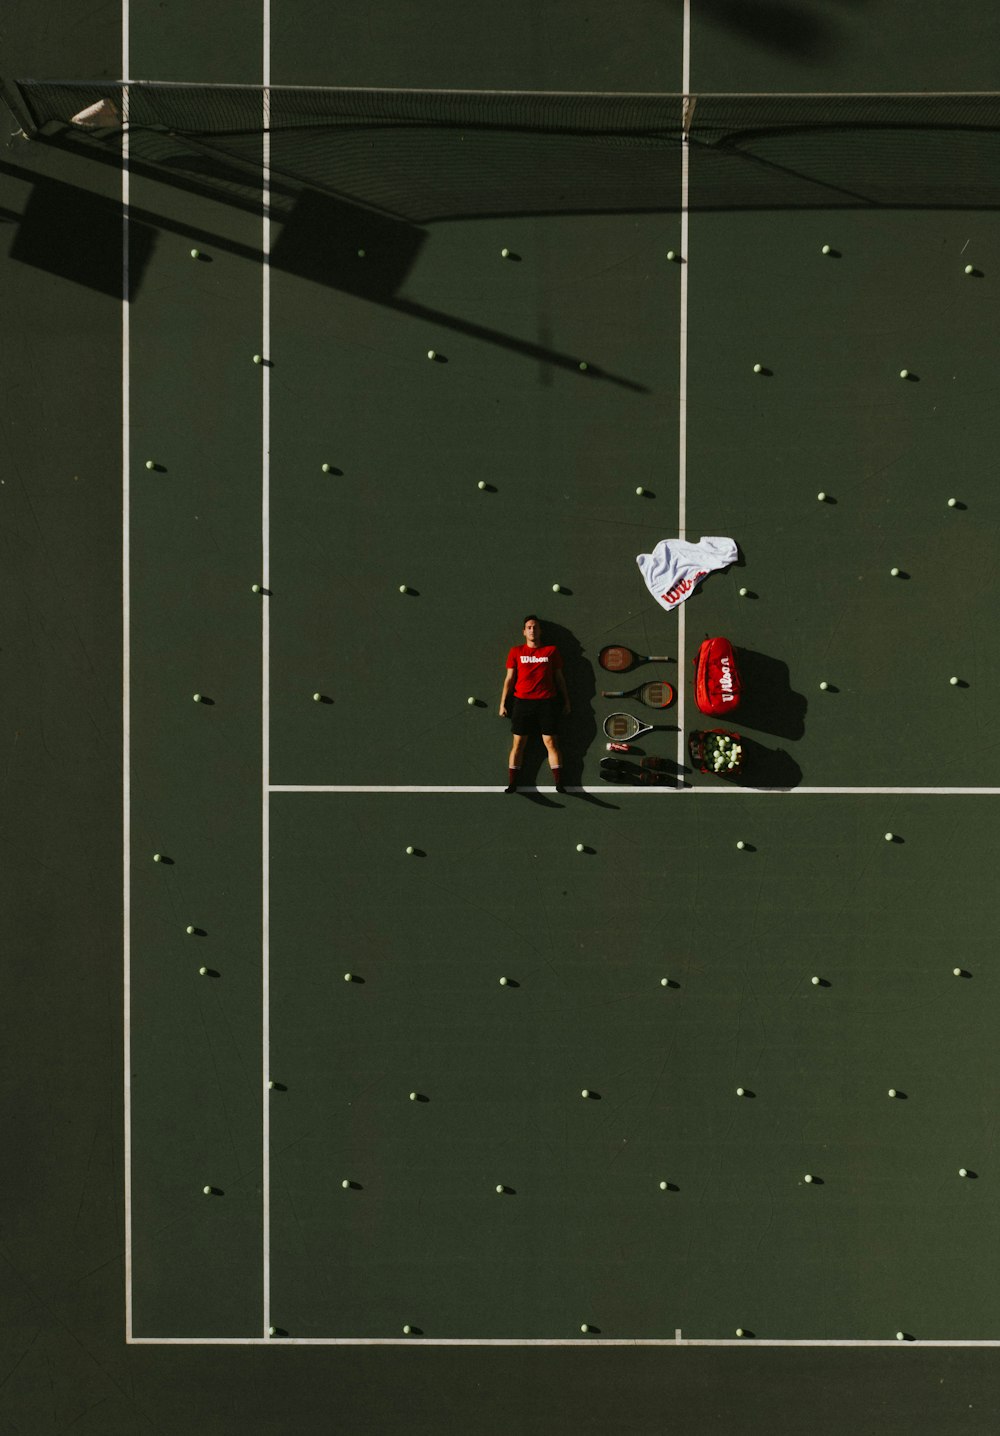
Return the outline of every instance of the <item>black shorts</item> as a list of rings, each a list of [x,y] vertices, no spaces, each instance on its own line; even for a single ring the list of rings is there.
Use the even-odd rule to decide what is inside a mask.
[[[513,701],[512,728],[514,735],[525,736],[539,732],[545,735],[555,734],[560,716],[563,710],[563,703],[560,698],[522,699],[515,697]]]

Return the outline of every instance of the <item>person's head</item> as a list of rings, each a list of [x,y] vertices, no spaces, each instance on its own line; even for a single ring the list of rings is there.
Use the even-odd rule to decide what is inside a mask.
[[[542,627],[540,619],[535,614],[528,614],[523,621],[523,631],[526,642],[530,645],[536,645],[540,643],[541,639]]]

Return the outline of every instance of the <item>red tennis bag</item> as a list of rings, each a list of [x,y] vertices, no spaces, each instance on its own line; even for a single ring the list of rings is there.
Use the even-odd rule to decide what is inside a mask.
[[[696,656],[695,695],[698,709],[705,714],[721,717],[732,713],[739,707],[742,689],[733,647],[729,640],[723,637],[715,637],[704,640]]]

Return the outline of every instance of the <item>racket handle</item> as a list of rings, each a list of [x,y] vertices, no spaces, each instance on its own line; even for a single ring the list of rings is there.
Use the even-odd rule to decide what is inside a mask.
[[[628,753],[632,751],[632,747],[629,743],[609,741],[606,745],[607,752],[615,752]]]

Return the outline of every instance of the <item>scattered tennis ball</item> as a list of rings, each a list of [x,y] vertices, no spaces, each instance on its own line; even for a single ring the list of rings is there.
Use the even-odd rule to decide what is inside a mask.
[[[953,974],[957,977],[962,977],[963,969],[959,967],[953,968]]]
[[[884,835],[884,839],[886,842],[890,842],[894,841],[894,837],[895,835],[891,832],[886,832]]]
[[[636,486],[635,492],[637,496],[645,496],[647,490],[642,486]]]
[[[745,1333],[743,1328],[736,1328],[735,1335],[739,1338],[744,1338]]]
[[[193,259],[198,259],[200,256],[200,251],[196,248],[192,248],[190,251],[190,257]]]
[[[202,699],[202,695],[200,693],[196,693],[191,697],[195,703],[201,703]]]
[[[268,1089],[273,1090],[276,1084],[273,1079],[268,1081]]]
[[[806,1184],[811,1184],[813,1181],[813,1176],[809,1173],[805,1174],[803,1179]]]
[[[824,680],[820,682],[819,687],[821,691],[828,691],[829,687],[828,682]]]
[[[763,371],[763,366],[759,363],[755,363],[753,366],[753,372],[756,374],[761,374]]]
[[[416,849],[411,845],[406,846],[406,855],[414,855]]]
[[[812,985],[820,985],[820,978],[817,976],[812,976],[811,981]]]
[[[581,1333],[588,1333],[590,1330],[590,1326],[586,1323],[582,1323],[580,1329]]]
[[[153,470],[156,468],[156,464],[154,460],[150,459],[146,461],[145,466],[147,470]]]
[[[659,1189],[664,1191],[668,1189],[668,1182],[660,1180],[659,1185]]]
[[[674,261],[677,259],[677,255],[675,251],[671,249],[667,251],[666,257],[668,261]]]
[[[956,507],[958,501],[954,498],[949,498],[947,502],[948,507],[952,508]]]
[[[351,1184],[349,1179],[343,1179],[341,1183],[341,1187],[346,1190],[350,1188]]]
[[[739,1098],[745,1096],[745,1089],[741,1087],[737,1087],[736,1094]]]
[[[506,1191],[503,1185],[498,1184],[495,1189],[497,1194],[502,1194]]]
[[[487,486],[485,481],[479,480],[477,486],[480,491],[485,490]]]
[[[664,977],[660,979],[660,985],[665,987],[669,987],[669,978]]]
[[[590,1096],[590,1089],[581,1089],[581,1097],[587,1100]]]
[[[952,676],[949,680],[950,685],[957,686],[959,682],[959,678],[956,676]]]
[[[893,1099],[897,1097],[897,1090],[891,1087],[888,1091],[888,1097]]]
[[[212,1194],[212,1186],[203,1186],[203,1194],[208,1195]]]
[[[256,366],[262,364],[263,360],[263,356],[259,354],[253,354],[253,362]]]
[[[322,694],[317,692],[312,695],[314,702],[322,702]]]
[[[578,367],[581,372],[586,372],[589,367],[586,361],[581,361]]]
[[[509,258],[510,254],[509,248],[505,247],[500,250],[501,257],[505,259]]]
[[[321,466],[321,471],[324,473],[331,473],[331,466],[328,462],[324,462]]]
[[[404,1334],[410,1335],[412,1331],[412,1327],[408,1324],[405,1324],[402,1329]]]
[[[960,1177],[964,1178],[968,1176],[968,1170],[963,1167],[959,1169],[958,1174]]]
[[[909,376],[909,372],[906,368],[899,370],[899,378],[906,380]]]
[[[344,974],[344,981],[348,983],[353,982],[354,976],[352,972],[348,972]]]
[[[892,567],[890,571],[890,575],[894,577],[898,577],[900,575],[900,571],[898,567]]]
[[[965,266],[964,271],[966,275],[971,275],[975,273],[974,265],[969,264]]]
[[[739,590],[739,596],[744,597],[748,596],[748,589],[745,587],[741,587]]]
[[[508,979],[505,977],[501,977],[499,980],[499,985],[505,986],[508,985]]]
[[[578,843],[576,846],[576,851],[579,853],[584,853],[586,850],[584,843]]]
[[[194,935],[197,929],[192,925],[188,925],[186,928],[186,933],[189,935]]]
[[[562,591],[562,586],[558,583],[554,583],[552,586],[552,592],[558,593]]]
[[[257,583],[253,583],[251,591],[257,595],[261,592],[261,585]]]
[[[831,252],[831,246],[828,244],[824,244],[821,251],[823,255],[829,255]]]
[[[432,361],[436,359],[437,355],[435,350],[431,349],[427,351],[427,358]]]
[[[905,1333],[901,1331],[897,1331],[894,1338],[898,1341],[904,1341],[906,1338]]]
[[[819,491],[817,494],[817,500],[822,503],[826,501],[827,496],[825,491]]]
[[[362,259],[366,257],[366,251],[362,248],[357,249],[357,256]]]
[[[399,592],[402,594],[407,594],[409,591],[409,587],[405,584],[400,584],[399,587]]]
[[[746,845],[743,840],[737,840],[736,846],[738,850],[744,850]]]
[[[411,1091],[409,1094],[409,1101],[417,1101],[418,1097],[418,1093],[415,1091]]]
[[[153,861],[158,863],[162,861],[162,854],[157,853],[153,855]]]
[[[475,706],[478,700],[473,696],[469,696],[467,699],[467,706]]]

